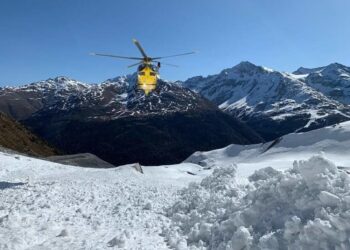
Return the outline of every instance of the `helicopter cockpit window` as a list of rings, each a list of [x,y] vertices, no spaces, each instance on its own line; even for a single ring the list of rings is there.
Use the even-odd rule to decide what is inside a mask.
[[[145,72],[139,72],[139,75],[145,75]]]
[[[151,77],[152,76],[155,76],[156,75],[155,72],[150,72]]]

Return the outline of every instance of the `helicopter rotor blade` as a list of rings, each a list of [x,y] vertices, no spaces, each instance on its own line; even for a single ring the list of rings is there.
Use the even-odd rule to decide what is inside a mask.
[[[153,62],[161,63],[161,65],[163,65],[175,67],[181,67],[178,65],[167,63],[156,61]]]
[[[133,42],[139,50],[144,58],[148,58],[148,57],[141,45],[136,39],[133,39]]]
[[[130,68],[141,64],[144,62],[140,62],[127,66],[127,68]]]
[[[130,57],[122,56],[107,54],[94,53],[90,53],[90,55],[97,56],[101,56],[110,57],[122,59],[138,60],[143,60],[143,58],[135,57]]]
[[[171,55],[167,56],[157,57],[152,58],[152,60],[154,60],[166,58],[175,57],[187,55],[194,54],[197,52],[191,51],[193,52],[189,52],[180,54]]]

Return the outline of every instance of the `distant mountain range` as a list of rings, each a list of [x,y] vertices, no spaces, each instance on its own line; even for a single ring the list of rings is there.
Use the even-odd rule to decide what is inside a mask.
[[[220,109],[245,122],[267,140],[271,140],[286,134],[297,131],[305,131],[315,129],[350,119],[350,110],[348,105],[350,101],[350,68],[336,63],[323,67],[312,69],[300,68],[293,73],[286,73],[273,70],[247,62],[243,62],[233,67],[222,71],[218,74],[205,77],[199,76],[191,78],[183,82],[183,86],[191,89],[215,103]]]
[[[112,78],[100,84],[90,85],[64,77],[59,77],[19,87],[0,89],[0,110],[20,121],[34,132],[64,152],[69,154],[89,152],[95,154],[105,160],[117,165],[136,162],[148,165],[180,162],[194,152],[200,150],[207,150],[225,146],[231,143],[246,144],[257,142],[262,140],[254,131],[233,117],[223,112],[210,102],[188,89],[178,84],[160,80],[157,89],[148,96],[135,89],[135,76]]]
[[[344,104],[350,104],[350,68],[346,66],[336,63],[334,63],[327,66],[313,69],[303,69],[299,68],[294,74],[298,75],[298,78],[306,83],[311,87],[327,96],[332,99],[336,100]],[[306,71],[310,73],[301,73]]]
[[[226,69],[215,75],[193,77],[183,82],[171,82],[160,80],[157,89],[148,96],[135,89],[136,75],[112,78],[99,84],[88,84],[65,77],[58,77],[18,87],[10,87],[0,88],[0,111],[4,112],[16,119],[56,147],[67,153],[79,153],[90,152],[114,164],[124,164],[138,161],[144,165],[173,163],[182,161],[194,151],[209,150],[222,147],[232,143],[245,144],[271,140],[292,132],[310,130],[341,122],[350,119],[350,68],[336,63],[314,69],[300,68],[292,73],[285,73],[255,65],[249,62],[243,62],[233,67]]]

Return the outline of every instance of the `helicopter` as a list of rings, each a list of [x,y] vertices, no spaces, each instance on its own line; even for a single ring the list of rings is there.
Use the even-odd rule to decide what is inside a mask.
[[[136,39],[132,39],[133,42],[141,53],[142,57],[131,57],[115,55],[108,54],[94,53],[90,53],[91,55],[109,57],[121,59],[138,60],[139,62],[133,64],[128,66],[128,68],[135,67],[133,66],[138,66],[137,71],[137,87],[145,92],[146,96],[151,92],[156,89],[157,84],[159,77],[159,71],[161,64],[169,66],[178,67],[177,65],[166,63],[161,63],[159,60],[166,58],[182,56],[187,55],[193,54],[196,52],[190,52],[172,55],[167,56],[155,57],[149,57],[145,52],[140,43]]]

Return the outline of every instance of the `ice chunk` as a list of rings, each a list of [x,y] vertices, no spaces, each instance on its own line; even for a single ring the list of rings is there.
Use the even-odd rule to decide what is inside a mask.
[[[326,191],[321,191],[319,195],[320,200],[323,205],[331,206],[335,206],[339,204],[340,202],[340,201],[339,197],[333,194]]]
[[[233,235],[233,236],[230,243],[229,241],[229,246],[231,246],[227,249],[239,250],[244,249],[249,249],[252,243],[253,238],[252,237],[248,229],[244,227],[239,227]]]
[[[314,156],[307,161],[303,161],[295,162],[294,166],[300,173],[310,189],[327,189],[331,184],[332,175],[336,173],[337,169],[335,165],[331,162],[320,156]]]

